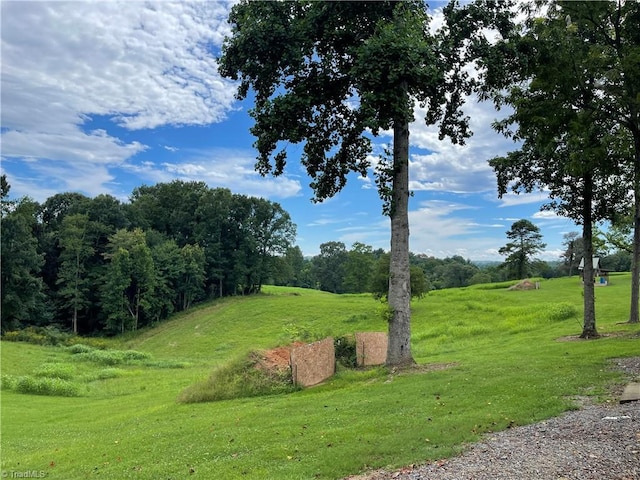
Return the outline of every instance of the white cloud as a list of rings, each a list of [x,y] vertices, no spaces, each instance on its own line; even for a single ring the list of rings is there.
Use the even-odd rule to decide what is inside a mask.
[[[203,181],[213,188],[228,188],[234,193],[270,198],[287,198],[299,196],[302,190],[301,182],[285,175],[277,177],[263,177],[256,172],[253,167],[255,159],[250,151],[221,148],[185,151],[180,163],[163,162],[159,164],[149,161],[125,164],[122,168],[141,177],[158,182],[169,182],[176,179],[184,181]]]
[[[149,129],[165,125],[204,125],[221,121],[233,106],[235,89],[232,83],[220,77],[212,51],[218,48],[229,28],[226,19],[230,2],[174,2],[9,2],[0,3],[2,22],[2,153],[4,158],[56,160],[61,166],[40,165],[54,175],[63,175],[50,180],[71,185],[76,189],[90,186],[92,194],[102,193],[108,188],[98,181],[109,182],[113,177],[108,171],[146,149],[145,145],[118,131]],[[75,178],[74,171],[91,172],[91,164],[104,175],[90,175],[91,180],[72,185],[68,179]],[[107,130],[86,131],[93,118],[107,118],[113,127]]]
[[[533,204],[546,203],[549,199],[548,193],[541,191],[536,192],[516,194],[510,192],[506,194],[499,200],[500,204],[499,207],[508,207],[521,205],[528,204]]]
[[[415,253],[423,253],[440,258],[456,255],[477,260],[496,260],[497,250],[501,245],[496,241],[495,232],[496,225],[485,225],[475,221],[470,215],[477,207],[460,203],[448,202],[434,200],[421,203],[418,209],[410,211],[409,215],[410,223],[410,250]],[[469,215],[465,216],[464,211],[469,211]]]
[[[477,193],[496,189],[495,174],[487,163],[491,158],[505,154],[514,147],[513,142],[492,130],[491,124],[498,116],[492,104],[487,102],[479,102],[472,96],[467,98],[464,111],[470,118],[470,129],[474,134],[461,145],[454,144],[448,139],[439,140],[438,126],[425,126],[424,119],[426,111],[418,106],[415,111],[416,120],[411,125],[410,141],[413,146],[428,151],[424,154],[414,154],[411,159],[411,189],[419,190],[448,191],[458,193]],[[502,111],[501,116],[508,112]]]

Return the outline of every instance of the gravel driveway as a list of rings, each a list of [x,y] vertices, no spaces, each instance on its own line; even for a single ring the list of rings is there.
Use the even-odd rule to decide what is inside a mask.
[[[502,432],[486,435],[481,442],[472,445],[460,456],[423,465],[407,467],[396,471],[377,470],[364,475],[348,477],[349,480],[498,480],[505,479],[530,480],[640,480],[640,401],[621,404],[614,402],[601,405],[585,405],[580,409],[539,423],[513,428]],[[614,367],[624,371],[629,381],[640,381],[640,357],[613,360]]]

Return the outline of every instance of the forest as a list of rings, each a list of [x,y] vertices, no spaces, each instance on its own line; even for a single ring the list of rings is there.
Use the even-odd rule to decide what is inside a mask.
[[[381,298],[388,293],[389,253],[358,242],[348,248],[342,241],[322,243],[319,255],[308,258],[295,244],[296,226],[279,204],[264,199],[235,194],[226,189],[209,187],[203,182],[174,181],[135,188],[128,202],[123,202],[108,194],[90,198],[80,193],[68,192],[54,195],[41,204],[27,197],[16,200],[9,200],[10,185],[2,176],[2,314],[2,331],[49,326],[74,333],[114,335],[152,325],[205,300],[227,296],[259,293],[263,284],[311,288],[336,293],[371,293]],[[508,262],[480,265],[459,256],[442,259],[410,253],[412,296],[421,298],[431,290],[507,280],[518,277]],[[568,234],[566,255],[553,264],[532,259],[527,265],[526,275],[550,278],[575,273],[580,257],[580,238]],[[606,257],[606,243],[600,242],[595,248],[603,257],[603,267],[618,271],[630,271],[630,255],[619,251]]]

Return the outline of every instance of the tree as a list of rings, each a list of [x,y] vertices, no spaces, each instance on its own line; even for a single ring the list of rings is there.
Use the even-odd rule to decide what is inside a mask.
[[[583,95],[581,100],[572,104],[590,115],[592,127],[599,126],[615,132],[608,142],[608,150],[613,150],[623,165],[623,174],[618,176],[617,183],[624,186],[628,192],[632,192],[633,216],[633,247],[631,297],[629,322],[636,323],[640,320],[640,90],[640,1],[556,1],[544,2],[549,20],[538,20],[527,36],[535,41],[552,40],[554,44],[546,59],[553,81],[565,91],[584,92],[588,90],[593,93],[588,97]]]
[[[193,302],[199,299],[203,294],[205,279],[205,257],[203,248],[198,245],[185,245],[180,251],[181,260],[180,265],[180,275],[177,290],[179,297],[179,304],[180,310],[186,310],[190,308]]]
[[[499,249],[499,254],[507,256],[505,263],[514,276],[511,278],[523,279],[530,275],[531,271],[531,265],[534,255],[543,249],[547,245],[542,240],[542,236],[538,227],[528,220],[524,219],[514,222],[509,231],[506,232],[507,238],[511,241]]]
[[[390,255],[386,253],[379,256],[375,266],[373,274],[371,278],[370,289],[374,297],[385,302],[388,296],[389,290],[389,271]],[[429,284],[424,272],[420,266],[416,265],[410,265],[410,274],[411,298],[421,298],[425,296],[430,289]]]
[[[225,281],[226,273],[230,268],[230,255],[233,250],[228,248],[228,232],[232,231],[230,214],[234,198],[230,190],[219,188],[207,190],[200,198],[195,213],[196,224],[195,229],[195,241],[203,247],[205,253],[206,267],[206,272],[205,288],[220,297],[229,293],[226,289]]]
[[[313,265],[314,275],[317,280],[319,289],[325,291],[336,293],[344,293],[343,283],[345,274],[345,268],[348,258],[348,254],[344,243],[334,241],[324,243],[320,245],[320,254],[312,259]]]
[[[109,252],[105,256],[109,261],[106,274],[106,280],[103,290],[103,309],[106,315],[107,329],[114,333],[122,333],[127,330],[137,330],[141,323],[143,313],[149,310],[154,288],[154,266],[151,251],[146,242],[145,234],[140,228],[132,231],[120,230],[110,237]]]
[[[259,292],[264,281],[270,274],[272,256],[285,254],[294,241],[296,233],[296,227],[291,220],[290,215],[277,203],[271,202],[264,199],[254,197],[249,200],[251,204],[251,215],[247,235],[251,235],[255,242],[257,257],[253,267],[255,279],[252,290]]]
[[[1,297],[0,318],[2,331],[20,327],[26,324],[39,324],[46,323],[50,318],[45,293],[45,286],[41,277],[41,269],[44,263],[43,257],[38,251],[38,243],[34,233],[36,226],[36,215],[38,204],[27,197],[13,203],[10,209],[4,209],[7,205],[2,197],[3,206],[1,218],[0,233],[1,239],[0,260],[2,267],[0,271],[0,293]],[[2,194],[8,194],[9,188],[7,183],[7,188],[3,190]]]
[[[497,95],[498,103],[506,103],[514,107],[514,113],[495,125],[498,130],[522,143],[520,149],[490,161],[498,177],[498,188],[500,197],[509,190],[516,192],[529,192],[536,188],[545,188],[549,192],[551,200],[545,207],[573,219],[583,227],[584,263],[584,279],[593,278],[593,226],[595,222],[609,218],[618,206],[625,204],[626,192],[622,181],[610,181],[617,176],[621,179],[623,158],[629,151],[619,146],[625,144],[625,134],[610,115],[605,115],[600,107],[602,103],[601,74],[593,68],[600,60],[598,48],[594,48],[593,38],[588,33],[592,27],[584,18],[574,24],[576,8],[584,15],[594,4],[599,10],[604,2],[554,2],[547,5],[546,18],[536,17],[536,11],[531,12],[526,24],[526,30],[520,39],[511,41],[510,46],[521,53],[522,63],[513,71],[514,79],[518,81],[505,96]],[[582,336],[586,338],[597,337],[594,288],[590,280],[584,283],[584,323]],[[509,128],[513,125],[517,125],[514,131]]]
[[[579,232],[568,232],[563,235],[563,244],[566,248],[561,257],[566,268],[568,276],[572,276],[575,267],[579,264],[579,259],[582,258],[582,246],[580,241],[579,243]]]
[[[89,295],[91,285],[87,273],[87,260],[95,253],[87,234],[89,227],[89,217],[85,214],[73,214],[63,218],[58,240],[60,249],[60,267],[56,283],[59,287],[57,294],[61,302],[62,310],[71,311],[72,329],[75,334],[79,333],[78,324],[78,313],[90,304]]]
[[[399,2],[259,2],[243,1],[232,8],[229,18],[232,34],[225,40],[219,64],[221,75],[240,81],[237,97],[244,100],[251,88],[255,94],[255,107],[250,111],[255,123],[251,130],[256,139],[254,145],[258,151],[257,170],[261,173],[279,175],[284,172],[287,156],[283,142],[304,144],[301,160],[311,178],[315,201],[322,201],[338,193],[346,183],[349,173],[367,174],[371,146],[370,135],[376,136],[383,130],[393,130],[393,152],[380,162],[377,181],[384,212],[390,216],[391,232],[389,303],[392,313],[389,329],[388,365],[412,364],[411,346],[408,201],[409,131],[416,102],[428,107],[426,124],[439,124],[441,136],[462,143],[468,135],[468,119],[460,112],[465,96],[479,86],[479,80],[467,74],[464,68],[482,53],[489,59],[492,47],[481,32],[482,27],[495,27],[504,35],[511,26],[505,18],[510,12],[504,5],[481,3],[460,7],[455,2],[445,9],[446,24],[437,34],[430,33],[427,6],[423,1]],[[483,78],[495,82],[502,77],[490,70]],[[479,62],[481,68],[491,66],[491,62]]]
[[[352,247],[348,252],[348,256],[345,267],[344,288],[346,292],[353,293],[363,293],[368,291],[370,284],[375,259],[373,255],[373,247],[363,244],[359,242],[355,242]]]
[[[204,182],[187,182],[175,180],[169,183],[161,183],[151,186],[142,186],[135,189],[131,196],[130,215],[134,224],[144,230],[154,229],[167,235],[176,241],[179,247],[194,242],[196,223],[195,215],[202,196],[207,192],[208,188]]]

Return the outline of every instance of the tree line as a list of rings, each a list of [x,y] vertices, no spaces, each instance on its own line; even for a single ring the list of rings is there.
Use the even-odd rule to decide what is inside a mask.
[[[280,205],[263,199],[234,194],[225,189],[207,187],[204,183],[176,181],[135,188],[128,204],[104,193],[93,198],[71,192],[56,194],[40,204],[28,198],[8,200],[10,186],[2,175],[2,259],[2,332],[32,325],[53,325],[79,333],[117,334],[156,323],[201,301],[224,296],[258,293],[264,283],[318,289],[334,293],[371,293],[380,299],[388,296],[390,253],[356,241],[349,249],[342,241],[321,243],[319,255],[306,258],[295,242],[296,226]],[[422,254],[409,253],[411,296],[422,297],[431,290],[466,286],[536,276],[548,278],[575,274],[583,251],[582,240],[575,231],[565,235],[565,251],[559,262],[543,262],[532,257],[544,246],[538,228],[526,220],[519,220],[506,232],[509,243],[499,251],[508,258],[503,261],[479,265],[458,255],[442,259]],[[593,247],[603,258],[603,267],[625,272],[630,269],[631,255],[621,250],[607,256],[607,243],[603,238]],[[618,235],[609,244],[623,245],[624,236]]]
[[[202,182],[173,182],[135,188],[127,204],[105,194],[92,198],[73,192],[56,194],[40,204],[29,198],[8,201],[10,186],[2,175],[2,251],[2,305],[1,318],[3,331],[30,325],[59,325],[79,333],[103,332],[113,334],[136,329],[160,321],[174,312],[185,310],[195,303],[208,298],[257,292],[271,276],[276,257],[285,254],[295,239],[296,227],[280,205],[263,199],[234,194],[226,189],[211,189]]]

